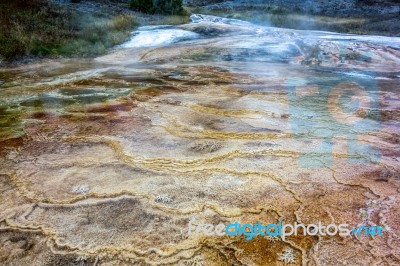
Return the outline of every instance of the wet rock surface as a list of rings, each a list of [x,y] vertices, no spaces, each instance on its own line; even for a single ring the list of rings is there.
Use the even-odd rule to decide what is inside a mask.
[[[9,265],[260,265],[286,265],[281,256],[290,252],[294,258],[293,265],[394,265],[400,264],[399,213],[400,199],[399,106],[398,87],[400,80],[400,42],[399,38],[347,35],[325,32],[299,31],[258,26],[240,21],[197,15],[193,23],[163,30],[159,27],[143,29],[150,39],[160,38],[164,41],[156,45],[147,42],[117,49],[109,54],[95,59],[52,60],[11,69],[0,69],[0,74],[6,82],[0,90],[0,139],[1,143],[0,208],[0,264]],[[381,225],[387,229],[383,237],[338,237],[293,236],[285,239],[257,237],[248,242],[242,237],[209,237],[202,235],[187,235],[188,222],[193,216],[200,222],[216,224],[233,222],[248,223],[329,223],[357,225]],[[188,39],[176,38],[182,31],[197,33]],[[332,143],[332,149],[324,149],[326,141]],[[170,34],[175,28],[178,34]]]

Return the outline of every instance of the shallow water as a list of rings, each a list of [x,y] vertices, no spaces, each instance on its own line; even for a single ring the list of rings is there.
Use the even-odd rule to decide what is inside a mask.
[[[30,265],[34,257],[35,265],[53,265],[63,260],[112,265],[283,265],[278,256],[286,248],[292,248],[298,265],[377,264],[400,264],[400,230],[398,220],[400,181],[400,137],[399,130],[400,38],[346,35],[335,33],[271,28],[240,21],[197,15],[189,25],[142,27],[128,41],[106,55],[93,59],[69,59],[51,60],[20,66],[14,69],[0,69],[0,79],[5,81],[0,90],[1,193],[0,198],[0,263]],[[192,216],[205,223],[231,222],[252,223],[262,222],[347,223],[352,226],[378,224],[389,228],[384,237],[373,239],[366,237],[343,239],[339,238],[300,236],[284,241],[259,237],[247,242],[243,238],[187,236],[187,223]],[[33,248],[26,248],[22,241],[32,244]]]
[[[173,43],[185,40],[198,38],[198,34],[194,33],[194,32],[177,29],[176,27],[170,27],[166,26],[162,27],[158,26],[144,26],[146,27],[141,27],[136,31],[131,39],[127,42],[120,46],[123,48],[146,47],[155,47],[164,45],[168,45]]]

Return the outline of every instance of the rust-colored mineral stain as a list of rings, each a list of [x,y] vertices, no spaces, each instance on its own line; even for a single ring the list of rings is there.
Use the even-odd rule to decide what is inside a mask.
[[[120,111],[125,112],[131,111],[132,109],[136,107],[137,106],[129,102],[123,102],[121,103],[113,103],[109,104],[109,103],[93,105],[86,108],[82,110],[82,112],[87,113],[112,113]]]
[[[286,248],[292,248],[288,244],[281,241],[272,242],[266,238],[260,236],[248,241],[243,237],[233,237],[229,238],[225,237],[221,239],[216,238],[212,238],[206,241],[205,240],[203,251],[205,265],[281,265],[279,258],[279,254]],[[301,253],[294,249],[294,253],[297,258],[295,265],[301,265]]]
[[[33,119],[38,119],[40,120],[50,118],[55,116],[55,114],[44,112],[35,112],[33,113],[29,115],[28,114],[28,118]]]
[[[154,97],[159,96],[165,93],[170,92],[174,90],[173,87],[165,88],[161,88],[163,89],[155,88],[150,88],[138,90],[135,94],[137,95],[141,95]]]
[[[0,140],[0,154],[3,155],[7,154],[9,148],[10,149],[15,149],[22,146],[24,142],[24,137],[13,137],[15,138],[3,139],[5,140]]]
[[[163,92],[162,90],[154,88],[150,88],[146,89],[140,90],[135,93],[138,95],[143,95],[155,97],[156,96],[160,96]]]

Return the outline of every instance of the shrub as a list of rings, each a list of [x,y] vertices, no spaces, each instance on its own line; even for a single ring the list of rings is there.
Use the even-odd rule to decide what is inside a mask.
[[[182,0],[129,0],[129,7],[134,10],[137,11],[150,14],[176,15],[183,14],[184,12],[182,5]]]
[[[137,24],[133,17],[125,15],[118,15],[112,19],[112,28],[117,31],[122,31],[131,30],[133,25]]]
[[[129,7],[133,10],[145,13],[153,13],[154,11],[153,4],[152,0],[129,0]]]

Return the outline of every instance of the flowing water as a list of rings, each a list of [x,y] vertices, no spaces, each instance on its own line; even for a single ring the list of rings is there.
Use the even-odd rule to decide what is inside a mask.
[[[69,265],[74,263],[108,265],[284,265],[280,255],[287,248],[291,249],[297,265],[400,265],[400,161],[400,113],[399,109],[400,61],[400,38],[349,35],[327,32],[293,30],[260,26],[241,21],[202,15],[192,15],[193,23],[177,26],[151,26],[139,28],[128,41],[104,56],[93,59],[64,59],[44,61],[0,70],[0,166],[0,231],[0,265]],[[202,223],[269,223],[286,222],[363,225],[380,225],[387,229],[383,237],[338,237],[295,236],[284,239],[259,237],[247,242],[243,237],[211,237],[203,235],[188,235],[188,223],[191,217]]]

